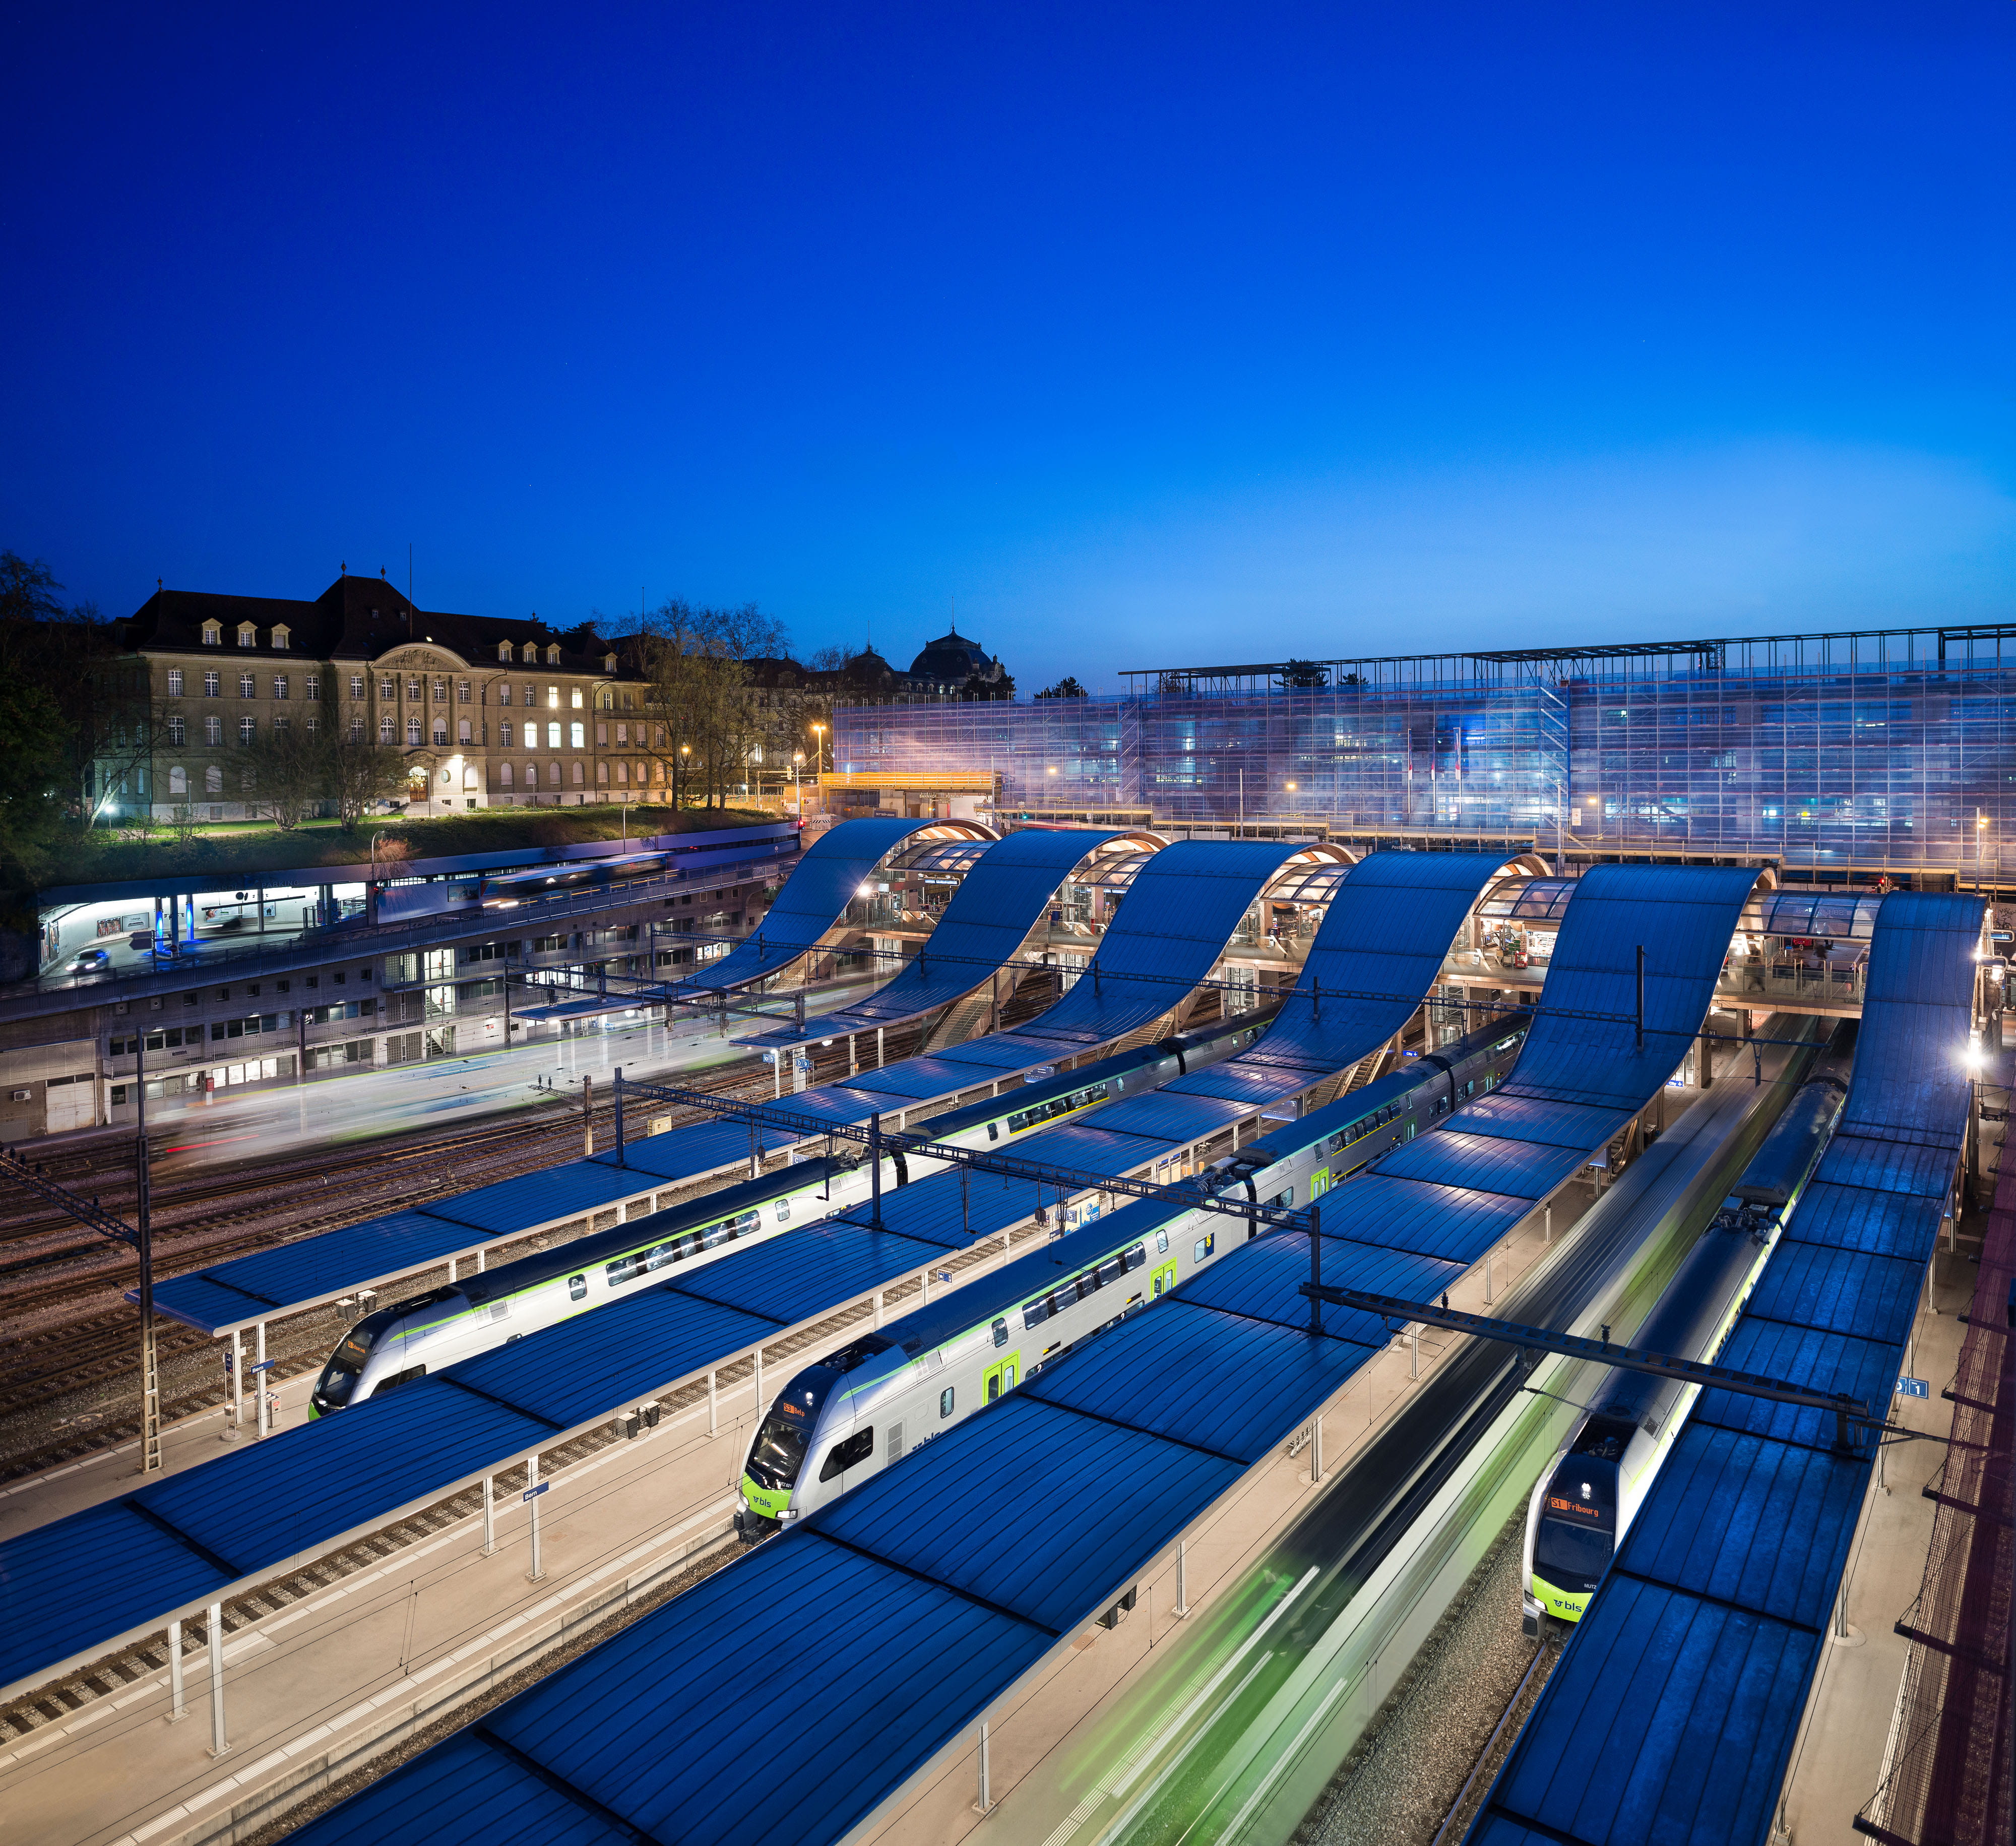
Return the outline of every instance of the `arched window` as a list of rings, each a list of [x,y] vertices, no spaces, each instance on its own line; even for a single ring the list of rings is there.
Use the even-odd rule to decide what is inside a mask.
[[[223,775],[221,766],[213,763],[205,768],[205,792],[211,795],[221,795],[223,787]]]
[[[506,760],[499,765],[499,786],[505,788],[512,788],[513,781],[513,771],[512,764]]]
[[[616,766],[616,780],[618,784],[627,784],[629,780],[629,766],[627,762],[619,759]]]
[[[584,786],[585,782],[585,766],[581,761],[576,760],[572,766],[572,781],[575,786]]]
[[[606,761],[598,761],[596,766],[596,779],[599,784],[607,784],[610,780],[608,766]]]
[[[433,722],[433,742],[438,746],[445,746],[448,741],[448,721],[444,718],[437,717]]]
[[[396,744],[396,720],[391,715],[387,714],[380,716],[379,722],[379,743],[383,746],[391,746]]]
[[[408,747],[418,747],[423,742],[422,727],[422,720],[416,716],[408,719],[406,728]]]
[[[509,720],[500,721],[500,745],[507,749],[513,747],[514,741],[514,728],[512,722]]]
[[[473,765],[465,765],[463,780],[463,785],[465,791],[476,790],[479,785],[477,773]]]
[[[464,717],[459,721],[458,730],[458,741],[465,746],[472,743],[472,720]]]
[[[185,767],[180,765],[172,765],[169,770],[169,791],[173,796],[186,795],[188,789],[187,774]]]
[[[528,788],[536,788],[538,784],[538,773],[536,762],[529,761],[525,764],[524,784]]]

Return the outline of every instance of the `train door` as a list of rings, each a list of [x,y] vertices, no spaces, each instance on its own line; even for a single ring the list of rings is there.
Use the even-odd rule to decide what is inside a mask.
[[[1315,1170],[1311,1176],[1310,1186],[1310,1196],[1312,1201],[1325,1194],[1330,1188],[1331,1181],[1330,1170],[1327,1166]]]
[[[1152,1294],[1157,1299],[1175,1287],[1177,1278],[1177,1264],[1172,1262],[1157,1267],[1152,1276]]]
[[[985,1372],[984,1383],[984,1403],[991,1404],[1015,1387],[1019,1380],[1019,1351],[1010,1354]]]

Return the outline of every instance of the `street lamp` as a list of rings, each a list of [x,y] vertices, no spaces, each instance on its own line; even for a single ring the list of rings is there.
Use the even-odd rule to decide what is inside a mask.
[[[815,772],[815,777],[823,773],[823,739],[826,727],[823,723],[814,723],[809,727],[816,736]]]

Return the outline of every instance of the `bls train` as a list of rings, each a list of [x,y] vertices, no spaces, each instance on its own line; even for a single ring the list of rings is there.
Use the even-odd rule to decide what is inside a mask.
[[[373,1311],[350,1329],[326,1363],[310,1398],[311,1418],[339,1410],[616,1299],[725,1254],[735,1246],[769,1237],[864,1202],[873,1188],[866,1159],[855,1153],[804,1161]],[[1010,1093],[936,1116],[918,1127],[951,1145],[998,1146],[1125,1095],[1137,1094],[1233,1055],[1257,1040],[1272,1012],[1246,1015],[1179,1037],[1143,1046],[1067,1073],[1050,1073]],[[941,1166],[893,1154],[885,1161],[884,1182],[900,1187]]]
[[[1549,1621],[1577,1623],[1651,1489],[1700,1389],[1682,1381],[1621,1370],[1604,1373],[1589,1396],[1590,1410],[1575,1425],[1533,1490],[1525,1533],[1523,1617],[1526,1635],[1537,1637]],[[1803,1083],[1633,1338],[1637,1348],[1680,1357],[1711,1361],[1719,1350],[1776,1245],[1780,1230],[1826,1145],[1845,1097],[1845,1082],[1829,1071]]]
[[[802,1369],[780,1393],[757,1430],[740,1485],[739,1528],[751,1539],[790,1524],[1010,1392],[1084,1342],[1161,1299],[1239,1241],[1238,1219],[1147,1199],[1098,1218]],[[1379,1153],[1432,1125],[1461,1101],[1503,1080],[1525,1035],[1522,1021],[1482,1029],[1265,1137],[1209,1170],[1216,1195],[1291,1207],[1322,1193]]]

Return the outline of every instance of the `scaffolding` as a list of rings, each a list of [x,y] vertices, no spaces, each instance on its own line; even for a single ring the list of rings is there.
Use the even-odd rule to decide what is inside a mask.
[[[1077,699],[843,706],[834,713],[835,764],[842,773],[923,775],[981,770],[997,779],[1002,811],[1151,813],[1157,823],[1222,827],[1298,823],[1334,839],[1416,835],[1525,842],[1571,858],[1656,855],[1775,861],[1791,876],[1824,882],[1936,875],[1964,887],[2016,885],[2016,849],[2005,868],[2003,838],[2016,824],[2016,780],[2009,774],[2016,703],[2016,628],[1905,630],[1675,643],[1644,647],[1167,669],[1131,675],[1129,693]]]

